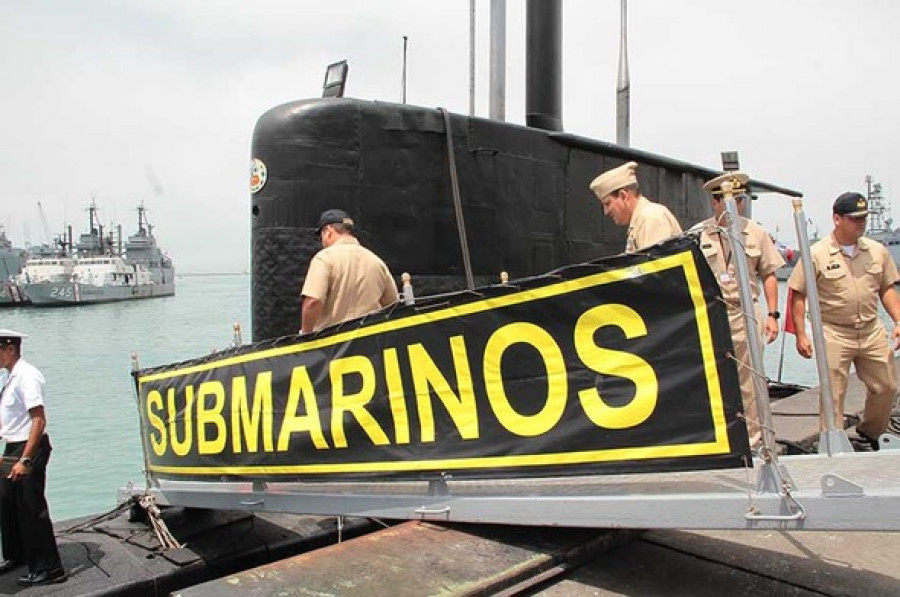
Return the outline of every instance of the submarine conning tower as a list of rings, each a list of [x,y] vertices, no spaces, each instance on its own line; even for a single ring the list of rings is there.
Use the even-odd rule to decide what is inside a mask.
[[[297,333],[300,321],[300,291],[310,258],[321,247],[314,233],[320,212],[333,207],[344,209],[354,218],[361,243],[382,256],[395,276],[409,271],[418,295],[464,289],[466,285],[455,214],[444,117],[438,109],[349,99],[319,99],[288,103],[268,111],[259,120],[253,135],[252,156],[265,166],[265,183],[252,197],[252,324],[254,341]],[[598,173],[632,159],[639,162],[638,179],[644,194],[669,206],[684,226],[707,216],[709,207],[700,185],[717,172],[592,139],[451,113],[449,119],[456,174],[473,275],[477,285],[498,282],[500,271],[507,271],[511,279],[542,273],[557,267],[619,253],[624,246],[625,230],[608,219],[587,185]]]
[[[321,246],[313,233],[320,213],[329,208],[342,208],[354,218],[361,243],[381,255],[397,278],[403,271],[411,274],[417,296],[467,288],[455,203],[460,204],[474,284],[498,283],[501,270],[513,279],[543,273],[554,268],[622,252],[626,231],[607,218],[588,185],[598,173],[631,160],[639,162],[638,178],[643,194],[668,206],[685,228],[708,216],[710,209],[700,185],[719,172],[650,153],[561,132],[559,2],[531,2],[527,10],[557,11],[551,14],[529,13],[527,126],[449,113],[436,108],[344,98],[311,99],[288,103],[269,110],[258,121],[252,137],[253,177],[251,183],[252,286],[252,331],[254,341],[294,334],[300,329],[300,291],[310,259]],[[458,183],[458,195],[453,192],[454,177]]]

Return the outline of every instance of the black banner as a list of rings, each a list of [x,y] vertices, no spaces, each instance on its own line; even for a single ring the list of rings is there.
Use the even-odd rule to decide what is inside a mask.
[[[146,454],[153,474],[169,478],[332,479],[371,476],[382,478],[430,478],[442,472],[465,478],[629,472],[744,466],[748,445],[735,366],[725,355],[732,351],[729,328],[717,285],[694,240],[683,236],[643,252],[565,268],[544,276],[423,301],[344,324],[312,337],[293,337],[243,347],[198,360],[136,372]]]

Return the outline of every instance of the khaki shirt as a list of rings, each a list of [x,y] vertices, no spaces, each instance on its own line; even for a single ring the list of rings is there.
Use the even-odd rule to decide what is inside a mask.
[[[757,223],[742,216],[739,224],[742,237],[740,241],[744,249],[750,274],[751,295],[755,298],[759,296],[761,280],[772,274],[785,263],[766,230]],[[734,260],[731,256],[731,247],[726,233],[719,233],[715,216],[700,223],[701,232],[700,241],[701,249],[718,281],[723,295],[723,299],[729,302],[739,302],[738,282]]]
[[[832,234],[813,245],[810,251],[815,274],[822,320],[827,323],[844,326],[858,326],[877,318],[881,293],[900,279],[896,265],[885,247],[878,242],[864,237],[858,241],[855,255],[851,259],[846,256]],[[806,293],[806,282],[802,263],[798,261],[788,281],[788,286],[796,291]]]
[[[366,248],[361,246],[356,238],[351,236],[343,236],[332,245],[319,251],[311,260],[301,294],[324,302],[322,314],[314,329],[318,330],[345,321],[356,318],[397,302],[398,296],[396,284],[386,264],[376,255]]]
[[[625,252],[629,253],[640,250],[673,236],[680,234],[682,230],[678,222],[668,208],[661,204],[652,202],[640,195],[637,202],[629,224],[626,242]]]

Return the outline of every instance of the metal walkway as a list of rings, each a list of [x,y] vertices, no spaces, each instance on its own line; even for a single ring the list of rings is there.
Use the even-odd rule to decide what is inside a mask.
[[[160,487],[151,490],[160,504],[205,508],[418,520],[606,528],[873,530],[900,530],[900,452],[884,448],[881,452],[826,455],[783,456],[776,465],[759,462],[754,469],[506,480],[465,481],[330,483],[211,483],[160,480]]]
[[[777,457],[773,418],[763,375],[754,376],[763,446],[752,467],[685,472],[505,479],[458,480],[449,475],[426,481],[257,482],[197,481],[172,481],[153,477],[150,492],[159,504],[198,508],[448,522],[595,528],[729,530],[753,529],[812,530],[900,531],[900,436],[882,435],[878,452],[855,453],[844,431],[834,428],[832,394],[824,361],[825,352],[815,286],[809,287],[809,303],[820,381],[818,408],[807,408],[818,419],[819,409],[830,427],[820,433],[817,455]],[[729,183],[723,183],[732,246],[748,330],[755,325],[744,252],[738,247],[737,211]],[[810,260],[801,200],[792,202],[802,253]],[[752,371],[764,371],[759,337],[748,335]]]

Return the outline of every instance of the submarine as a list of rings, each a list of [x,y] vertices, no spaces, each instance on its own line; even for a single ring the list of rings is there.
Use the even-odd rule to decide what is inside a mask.
[[[607,218],[587,185],[599,173],[629,161],[638,162],[637,178],[644,196],[668,206],[685,229],[710,215],[710,206],[701,184],[722,172],[607,141],[566,133],[562,127],[561,50],[561,0],[527,2],[526,125],[452,113],[440,108],[348,98],[329,85],[335,71],[326,75],[325,97],[294,101],[271,108],[258,119],[252,136],[251,165],[252,341],[296,334],[300,327],[300,290],[311,257],[321,248],[314,232],[321,211],[340,207],[353,217],[361,243],[380,255],[395,276],[409,272],[418,295],[451,292],[497,282],[502,271],[512,279],[542,274],[555,268],[621,253],[627,231]],[[753,191],[799,196],[796,191],[753,180]],[[346,72],[346,63],[333,70]]]

